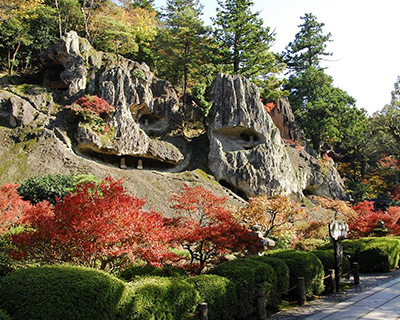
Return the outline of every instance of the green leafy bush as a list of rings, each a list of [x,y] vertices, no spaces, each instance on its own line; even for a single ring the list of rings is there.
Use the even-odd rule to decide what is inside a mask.
[[[15,261],[8,255],[8,250],[10,246],[9,242],[3,237],[0,237],[0,277],[1,277],[9,273],[10,273],[16,269]]]
[[[331,250],[315,250],[311,252],[316,255],[320,260],[322,263],[324,268],[325,274],[329,274],[328,270],[330,269],[334,269],[335,265],[334,260],[334,253],[333,249]],[[345,273],[349,272],[351,270],[351,266],[349,260],[345,255],[343,258],[342,272]]]
[[[195,313],[195,309],[199,301],[199,295],[192,285],[182,279],[162,277],[144,277],[126,285],[130,288],[129,294],[124,300],[122,313],[126,319],[147,320],[161,319],[166,320],[177,320],[184,319]]]
[[[243,258],[230,261],[219,265],[208,271],[209,274],[215,274],[229,279],[236,284],[236,289],[239,305],[235,309],[237,313],[236,318],[244,318],[248,317],[254,313],[254,304],[256,297],[256,290],[260,285],[263,289],[268,304],[268,297],[277,285],[277,278],[271,266],[256,260]]]
[[[0,308],[8,312],[13,320],[52,320],[57,319],[70,320],[86,320],[117,319],[121,299],[126,292],[125,283],[117,278],[103,272],[89,268],[66,266],[55,266],[53,267],[38,267],[22,269],[0,278]]]
[[[234,319],[235,314],[238,303],[235,284],[229,279],[217,275],[206,274],[188,278],[186,281],[192,284],[199,294],[200,296],[200,302],[206,302],[208,305],[208,314],[210,319],[217,320],[229,320]]]
[[[349,260],[351,264],[354,262],[358,262],[358,257],[359,253],[365,244],[362,239],[357,239],[359,240],[344,240],[342,241],[344,256],[346,256]],[[333,246],[332,243],[327,243],[321,246],[317,249],[324,250],[333,250]]]
[[[9,317],[8,313],[1,309],[0,310],[0,320],[12,320],[10,316]]]
[[[322,263],[324,268],[324,271],[325,275],[329,275],[329,269],[335,269],[335,260],[334,253],[333,249],[331,250],[315,250],[311,252],[316,255]],[[350,263],[348,259],[344,256],[343,259],[343,264],[340,269],[340,274],[347,274],[351,269]],[[324,282],[325,286],[326,286],[330,283],[330,279],[325,279]]]
[[[180,277],[187,276],[186,272],[182,269],[175,267],[171,266],[157,267],[152,266],[148,264],[144,266],[137,266],[129,267],[123,270],[119,273],[119,277],[127,281],[132,281],[137,277],[146,275],[150,276],[171,277]]]
[[[316,250],[320,248],[319,247],[326,244],[326,241],[321,239],[302,239],[296,243],[295,249],[299,250],[310,251]]]
[[[33,204],[35,204],[41,201],[46,200],[52,204],[56,204],[56,197],[62,198],[75,189],[76,181],[73,175],[55,174],[50,174],[45,176],[41,176],[31,177],[23,181],[17,189],[18,193],[24,198],[22,199],[29,201]]]
[[[281,297],[288,291],[289,287],[289,283],[290,277],[289,272],[289,268],[283,260],[269,256],[252,256],[249,258],[254,259],[267,264],[271,266],[277,278],[277,282],[276,287],[272,289],[270,295],[268,298],[266,305],[269,307],[277,307],[281,301]]]
[[[323,281],[324,273],[323,265],[316,255],[310,252],[293,250],[277,250],[268,252],[269,255],[283,260],[289,268],[290,280],[290,289],[298,284],[298,277],[304,277],[306,284],[306,295],[309,299],[314,294],[320,294],[324,289]],[[291,290],[288,295],[292,297],[296,295],[296,290]]]
[[[388,237],[383,237],[381,238],[363,238],[357,241],[363,241],[364,244],[358,255],[358,261],[360,265],[360,272],[387,272],[397,267],[399,260],[400,245],[400,241],[394,238]]]

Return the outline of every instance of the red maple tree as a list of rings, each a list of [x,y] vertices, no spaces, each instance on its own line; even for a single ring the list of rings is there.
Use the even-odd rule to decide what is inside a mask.
[[[195,187],[184,186],[179,193],[173,193],[171,198],[172,206],[181,217],[169,219],[168,223],[171,229],[175,243],[180,244],[183,248],[189,252],[190,260],[185,264],[186,269],[190,270],[196,273],[200,273],[208,263],[216,263],[220,261],[225,254],[236,252],[245,252],[249,250],[255,250],[259,241],[258,237],[255,236],[245,227],[234,221],[231,213],[225,206],[228,199],[219,197],[199,186]]]
[[[86,96],[82,97],[75,101],[75,103],[79,105],[80,107],[89,112],[91,112],[97,115],[105,114],[114,111],[114,108],[108,104],[108,102],[102,98],[101,98],[96,95],[92,96]]]
[[[356,238],[360,237],[369,236],[373,234],[375,228],[377,228],[380,221],[383,221],[385,225],[385,228],[389,229],[391,234],[400,235],[400,208],[391,206],[386,211],[376,210],[374,208],[373,201],[364,201],[351,208],[356,211],[357,215],[351,217],[348,222],[349,228],[349,236],[352,238]]]
[[[21,217],[27,209],[31,207],[30,202],[22,200],[22,197],[17,193],[18,184],[7,183],[0,187],[0,235],[7,231],[10,227],[18,221],[19,217]]]
[[[14,236],[13,241],[20,250],[13,252],[14,257],[22,258],[26,256],[47,262],[56,262],[61,261],[105,269],[108,265],[112,266],[118,258],[132,260],[139,257],[153,264],[160,264],[165,259],[172,258],[168,245],[169,235],[163,223],[163,217],[158,213],[143,210],[145,199],[139,199],[128,192],[124,189],[122,180],[117,180],[107,177],[98,185],[91,183],[85,183],[77,186],[75,192],[68,195],[53,208],[46,202],[42,202],[30,208],[21,221],[30,227],[23,232]]]

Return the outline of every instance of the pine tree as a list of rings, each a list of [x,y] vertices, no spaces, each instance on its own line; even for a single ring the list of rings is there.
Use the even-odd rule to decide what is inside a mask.
[[[319,23],[316,16],[309,13],[300,18],[305,22],[298,26],[302,29],[296,34],[294,41],[289,43],[285,52],[282,53],[282,59],[286,64],[288,69],[292,71],[303,71],[309,67],[321,68],[320,63],[324,57],[333,55],[326,51],[327,43],[331,41],[331,33],[323,34],[322,29],[325,23]]]
[[[311,14],[307,14],[300,18],[306,21],[298,27],[302,29],[297,33],[294,41],[290,42],[282,56],[283,61],[287,64],[290,74],[288,81],[284,88],[289,91],[289,97],[296,119],[303,129],[313,149],[318,152],[327,147],[332,148],[338,145],[345,139],[348,126],[361,126],[366,113],[355,108],[355,99],[348,95],[345,91],[333,86],[333,78],[326,74],[320,63],[324,57],[331,55],[326,49],[327,44],[330,40],[331,34],[324,35],[322,31],[323,23],[318,23],[316,17]]]
[[[167,76],[172,83],[182,88],[184,106],[187,102],[188,90],[191,81],[198,77],[198,71],[201,65],[207,64],[208,50],[208,37],[209,31],[200,18],[201,17],[203,8],[197,0],[168,0],[163,16],[164,26],[159,35],[157,40],[158,52],[157,71],[160,76]]]
[[[259,18],[259,12],[252,13],[251,8],[254,3],[250,0],[226,0],[225,2],[217,1],[221,8],[217,8],[217,17],[213,20],[215,29],[215,37],[220,49],[221,62],[225,67],[226,71],[230,71],[234,73],[240,73],[250,78],[254,78],[261,74],[266,74],[271,70],[271,66],[276,66],[275,57],[269,50],[271,45],[275,39],[274,34],[269,27],[263,27],[263,20]]]

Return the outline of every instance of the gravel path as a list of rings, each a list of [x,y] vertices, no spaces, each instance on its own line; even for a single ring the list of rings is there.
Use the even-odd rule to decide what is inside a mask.
[[[400,276],[400,269],[395,269],[397,270],[387,273],[361,274],[360,277],[360,284],[356,286],[352,286],[348,289],[342,292],[328,295],[312,301],[308,301],[304,306],[298,306],[287,310],[281,311],[269,317],[268,319],[290,320],[291,319],[306,319],[310,316],[322,310],[330,307],[338,303],[346,300],[352,297],[358,293],[363,292],[378,285],[382,284],[392,279]]]

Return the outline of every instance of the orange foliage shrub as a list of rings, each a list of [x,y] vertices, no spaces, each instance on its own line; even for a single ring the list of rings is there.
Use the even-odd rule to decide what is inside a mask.
[[[12,225],[16,223],[21,216],[32,206],[28,201],[24,201],[17,191],[18,184],[7,183],[0,187],[0,235],[8,230]]]
[[[256,224],[260,226],[265,237],[272,235],[278,235],[289,230],[296,234],[296,228],[295,223],[304,217],[304,212],[300,205],[288,197],[286,196],[281,195],[271,198],[264,196],[253,197],[249,199],[249,203],[246,207],[240,208],[234,213],[235,219],[240,222],[245,223],[250,227]]]

